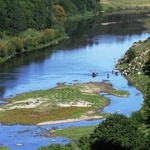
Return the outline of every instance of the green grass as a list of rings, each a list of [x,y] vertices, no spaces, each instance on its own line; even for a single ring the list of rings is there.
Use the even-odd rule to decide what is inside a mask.
[[[148,0],[101,0],[102,7],[104,11],[112,11],[110,10],[114,11],[118,10],[116,11],[127,9],[132,9],[137,10],[137,8],[143,10],[147,10],[147,6],[148,8],[150,5],[150,1]]]
[[[118,90],[109,90],[108,93],[116,96],[123,97],[128,97],[129,95],[130,94],[126,91]]]
[[[5,147],[0,147],[0,150],[11,150],[9,148]]]
[[[84,101],[92,103],[92,107],[97,107],[105,105],[106,101],[107,101],[105,97],[97,95],[98,94],[88,94],[82,93],[79,89],[79,87],[69,86],[71,87],[66,87],[58,89],[53,89],[37,91],[30,92],[18,95],[17,96],[13,98],[7,99],[9,101],[19,101],[31,98],[36,99],[42,100],[43,99],[47,99],[45,103],[53,104],[54,107],[57,103],[68,103],[73,102],[75,103],[79,101]]]
[[[92,17],[96,15],[91,11],[88,11],[82,15],[80,14],[73,16],[69,17],[68,20],[69,21],[78,21],[82,19],[87,19]]]
[[[101,90],[109,93],[110,91],[111,94],[124,97],[127,93],[123,91],[114,90],[111,86],[111,85],[103,83],[86,83],[84,84],[77,84],[69,86],[65,86],[60,88],[56,88],[47,90],[42,90],[24,93],[9,99],[6,100],[10,102],[10,103],[2,107],[3,111],[0,111],[0,121],[7,124],[36,124],[38,123],[52,120],[53,121],[61,120],[78,118],[85,114],[89,117],[97,115],[107,116],[107,114],[94,113],[90,114],[86,114],[89,111],[97,112],[98,109],[102,109],[107,105],[109,104],[109,100],[106,97],[99,95],[99,93]],[[70,105],[67,107],[63,106],[59,106],[63,104],[64,105]],[[97,92],[98,88],[100,91],[95,93],[95,89]],[[81,106],[84,104],[86,106]],[[32,108],[30,107],[32,104]]]
[[[124,70],[125,68],[129,68],[128,69],[132,67],[132,66],[137,65],[140,61],[143,65],[144,64],[144,60],[148,59],[148,54],[145,55],[141,57],[140,55],[144,52],[149,48],[150,48],[150,39],[148,39],[144,42],[139,41],[138,43],[138,46],[134,46],[134,45],[127,51],[130,51],[131,50],[135,52],[135,58],[133,59],[128,63],[126,63],[126,62],[120,65],[117,65],[117,68],[121,70]],[[136,69],[137,69],[136,74],[131,71],[126,77],[129,81],[130,83],[136,87],[144,94],[147,88],[147,86],[146,88],[148,82],[150,82],[150,78],[146,75],[145,75],[141,66],[137,66]],[[140,75],[137,75],[137,72],[140,72]],[[132,64],[131,67],[129,65],[129,63]]]
[[[60,136],[67,137],[74,141],[78,141],[83,135],[86,136],[91,134],[94,130],[96,126],[85,126],[83,127],[74,127],[61,130],[55,130],[54,134],[57,136]]]

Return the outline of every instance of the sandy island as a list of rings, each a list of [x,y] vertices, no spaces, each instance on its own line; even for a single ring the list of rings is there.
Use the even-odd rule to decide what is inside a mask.
[[[99,114],[98,115],[97,109],[102,110],[105,106],[109,104],[109,100],[98,94],[101,92],[108,92],[115,89],[113,89],[111,84],[106,82],[87,82],[89,83],[85,83],[81,84],[77,83],[73,85],[66,85],[62,83],[60,84],[59,82],[58,86],[52,89],[40,91],[32,92],[27,93],[18,95],[18,97],[15,97],[9,100],[10,102],[2,106],[0,106],[0,114],[2,114],[0,117],[0,121],[6,123],[12,122],[14,124],[18,123],[21,124],[28,124],[45,125],[62,123],[75,122],[85,120],[101,119],[104,117]],[[74,117],[74,113],[79,113],[82,109],[87,110],[87,111],[76,118]],[[76,97],[76,90],[78,91],[79,88],[79,92],[80,91]],[[59,90],[65,90],[63,91],[59,92],[61,91]],[[46,94],[44,93],[42,92],[46,92]],[[121,96],[124,97],[124,95]],[[68,115],[65,114],[68,113]],[[52,109],[55,108],[54,110]],[[74,109],[75,111],[72,110]]]

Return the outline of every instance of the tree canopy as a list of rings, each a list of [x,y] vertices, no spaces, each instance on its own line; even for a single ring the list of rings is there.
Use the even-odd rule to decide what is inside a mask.
[[[21,31],[23,31],[29,28],[33,28],[39,30],[47,28],[52,27],[52,24],[57,20],[61,22],[65,22],[65,18],[70,16],[72,15],[83,14],[87,11],[98,11],[100,8],[98,2],[95,0],[44,0],[0,0],[0,32],[6,31],[10,33],[10,34],[15,33],[15,34]]]
[[[148,60],[145,64],[144,68],[143,69],[144,73],[150,77],[150,51],[149,53]]]
[[[93,132],[88,136],[83,136],[78,142],[76,147],[74,144],[65,145],[55,144],[45,147],[43,147],[39,150],[58,150],[56,149],[65,150],[70,150],[69,147],[72,150],[119,150],[149,150],[149,140],[145,135],[140,128],[139,120],[135,120],[137,119],[137,114],[136,114],[131,118],[127,118],[126,116],[118,114],[113,114],[97,126]]]
[[[139,130],[138,129],[138,125],[132,120],[123,115],[114,114],[101,123],[88,138],[81,138],[80,140],[79,147],[80,145],[82,150],[83,149],[86,147],[90,147],[89,150],[99,150],[97,149],[106,150],[141,150],[146,149],[148,150],[147,144],[147,140],[148,139],[144,138],[144,134]]]

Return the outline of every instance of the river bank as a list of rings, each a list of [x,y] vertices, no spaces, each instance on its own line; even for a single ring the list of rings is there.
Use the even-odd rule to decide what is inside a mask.
[[[137,88],[145,95],[145,93],[147,89],[147,84],[150,80],[150,78],[146,75],[145,74],[143,69],[145,65],[145,64],[148,60],[149,55],[150,51],[150,38],[147,39],[143,41],[135,42],[129,49],[121,59],[119,60],[117,66],[116,64],[116,68],[120,70],[123,75],[129,80],[129,82]]]
[[[61,31],[58,30],[60,29],[54,29],[48,28],[50,29],[44,29],[40,31],[33,29],[28,29],[25,31],[16,36],[9,36],[4,34],[2,39],[0,41],[0,64],[2,64],[9,60],[17,55],[21,55],[24,53],[41,50],[58,44],[60,42],[69,38],[65,31],[64,26],[66,25],[62,24]],[[93,16],[98,16],[99,12],[96,13],[92,12],[87,12],[83,15],[79,14],[71,17],[68,17],[68,21],[65,23],[70,22],[68,23],[78,21],[85,20],[95,17]],[[58,32],[60,33],[57,33]]]

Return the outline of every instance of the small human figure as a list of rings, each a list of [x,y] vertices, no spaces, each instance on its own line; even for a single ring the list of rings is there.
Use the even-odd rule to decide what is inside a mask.
[[[107,78],[109,78],[109,74],[107,74]]]
[[[116,71],[115,70],[115,75],[118,76],[118,72]]]

